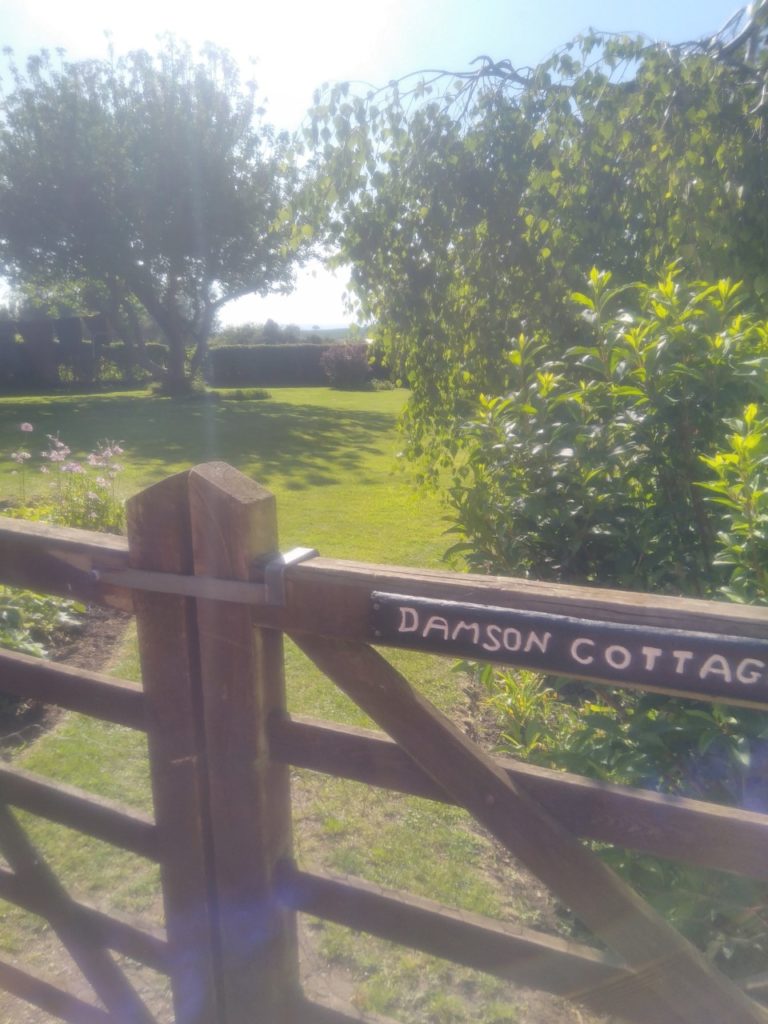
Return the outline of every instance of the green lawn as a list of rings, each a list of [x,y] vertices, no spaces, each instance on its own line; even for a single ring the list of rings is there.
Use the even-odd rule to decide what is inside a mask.
[[[131,392],[108,395],[0,399],[0,497],[18,494],[19,480],[9,454],[21,444],[35,457],[47,445],[46,434],[57,434],[81,457],[101,439],[119,440],[125,450],[125,469],[119,481],[125,495],[191,465],[215,459],[225,460],[272,490],[278,497],[282,546],[316,546],[324,555],[430,566],[437,565],[446,546],[440,508],[435,496],[415,492],[411,479],[398,468],[396,422],[407,395],[403,391],[343,392],[326,389],[273,389],[269,400],[172,401]],[[38,472],[39,458],[32,458],[26,471],[27,490],[43,493],[49,480]],[[36,432],[22,435],[19,423],[32,422]]]
[[[45,446],[45,433],[57,433],[81,456],[102,438],[120,440],[125,450],[124,493],[128,494],[169,474],[206,460],[224,459],[272,489],[277,494],[282,548],[308,544],[326,555],[426,567],[437,566],[447,543],[438,498],[419,491],[398,464],[397,418],[406,397],[403,392],[347,393],[321,389],[274,389],[270,400],[171,401],[134,394],[0,400],[0,496],[13,497],[20,483],[7,456],[22,440],[33,454]],[[344,781],[296,771],[294,788],[297,856],[303,864],[349,873],[468,909],[531,923],[539,912],[519,896],[525,885],[456,809],[384,793]],[[558,1005],[552,1017],[542,1003],[522,1002],[496,981],[336,927],[317,924],[310,931],[330,971],[342,974],[358,1008],[387,1013],[405,1022],[470,1022],[492,1024],[579,1020]],[[25,767],[145,809],[150,806],[144,737],[70,714],[54,730],[20,755]],[[98,901],[108,894],[113,908],[157,914],[157,872],[141,860],[42,821],[29,821],[30,831],[59,873],[75,891]],[[290,710],[353,724],[366,724],[365,716],[290,644],[285,647]],[[459,717],[464,709],[466,678],[452,671],[450,663],[411,652],[395,652],[391,659],[437,706]],[[49,948],[38,921],[0,903],[0,947],[50,967]],[[135,641],[129,637],[113,672],[126,678],[138,678]],[[44,489],[48,479],[31,469],[27,488]],[[34,434],[19,434],[20,422],[34,423]]]

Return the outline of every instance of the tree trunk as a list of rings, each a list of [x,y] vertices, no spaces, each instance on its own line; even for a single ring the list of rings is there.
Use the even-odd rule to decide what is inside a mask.
[[[168,395],[182,395],[190,392],[191,380],[186,371],[186,356],[185,333],[177,328],[172,331],[165,331],[169,349],[168,366],[164,384],[164,389]]]

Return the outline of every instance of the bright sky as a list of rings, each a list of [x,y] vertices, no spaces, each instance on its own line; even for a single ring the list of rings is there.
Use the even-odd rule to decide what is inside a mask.
[[[0,45],[9,45],[20,58],[41,48],[64,48],[71,59],[105,55],[108,32],[117,51],[155,47],[156,35],[169,31],[195,46],[207,40],[229,49],[243,67],[245,77],[255,77],[267,101],[268,117],[277,127],[292,130],[299,126],[317,85],[330,80],[362,81],[377,85],[421,68],[466,69],[479,54],[532,66],[586,28],[643,34],[677,43],[715,33],[742,4],[737,0],[449,0],[281,0],[245,4],[240,0],[217,0],[199,5],[187,0],[0,0]],[[270,317],[283,324],[334,326],[350,321],[342,300],[343,275],[334,279],[320,266],[301,271],[292,296],[241,300],[225,308],[225,322],[262,321]]]

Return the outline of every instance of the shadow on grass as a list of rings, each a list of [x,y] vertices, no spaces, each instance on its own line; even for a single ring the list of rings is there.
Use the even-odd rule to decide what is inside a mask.
[[[91,449],[100,439],[123,441],[131,470],[153,479],[197,463],[223,459],[268,484],[270,477],[279,477],[286,488],[296,490],[334,484],[355,473],[361,483],[367,482],[369,457],[382,456],[390,444],[381,445],[381,435],[394,429],[396,415],[374,411],[334,408],[332,403],[296,405],[273,400],[259,401],[171,400],[137,396],[125,397],[112,396],[63,401],[51,399],[17,408],[7,405],[0,407],[0,431],[4,448],[10,436],[10,450],[22,440],[16,431],[19,418],[29,418],[35,424],[35,434],[23,435],[28,448],[36,453],[46,446],[46,434],[60,434],[77,455]]]

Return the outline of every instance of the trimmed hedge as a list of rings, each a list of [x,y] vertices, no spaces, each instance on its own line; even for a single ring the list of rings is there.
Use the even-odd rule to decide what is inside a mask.
[[[327,386],[327,380],[322,363],[323,354],[334,346],[311,344],[292,344],[288,345],[246,345],[228,346],[212,349],[209,354],[208,369],[209,383],[215,386]]]

